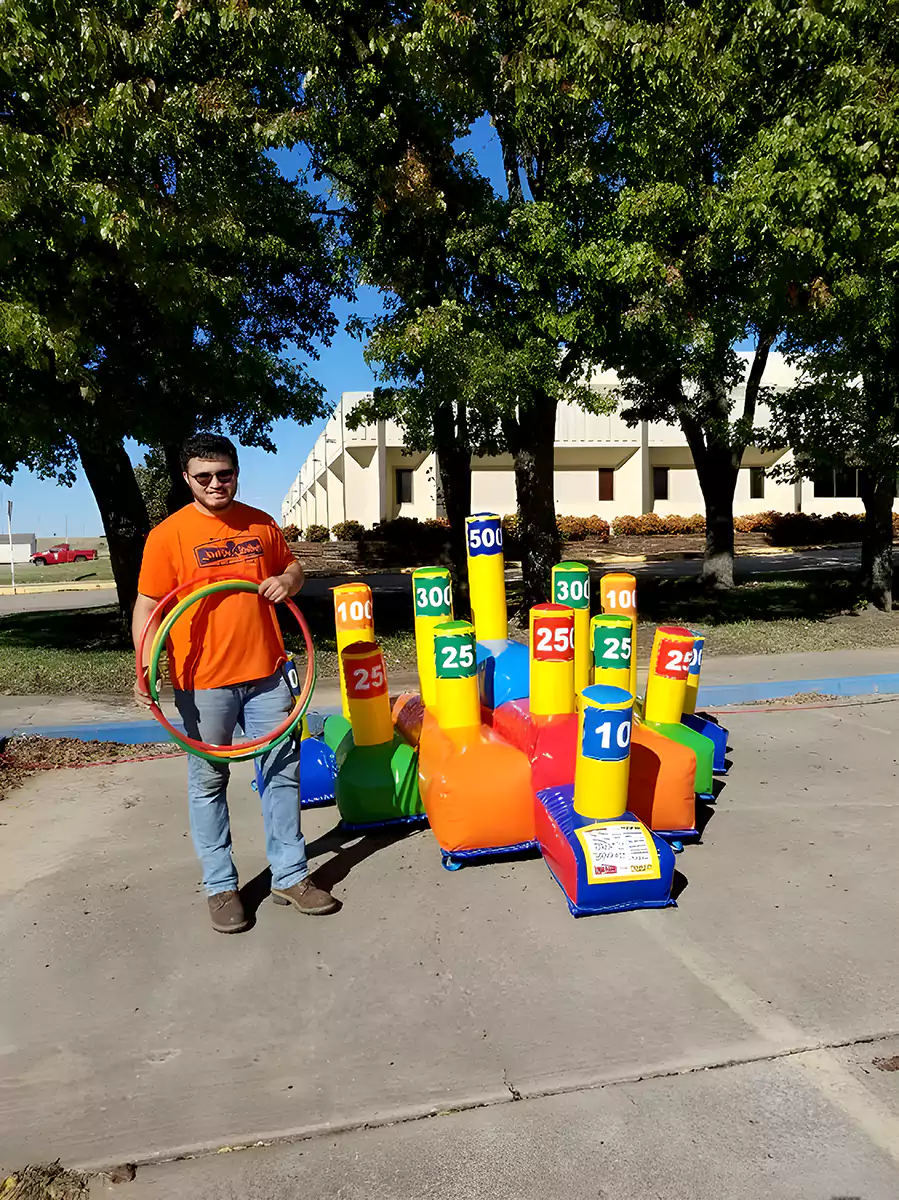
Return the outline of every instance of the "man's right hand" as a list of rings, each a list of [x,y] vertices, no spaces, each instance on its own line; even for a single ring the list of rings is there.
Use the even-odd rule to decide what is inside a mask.
[[[154,703],[148,691],[148,669],[144,668],[143,676],[142,680],[136,678],[133,687],[133,694],[135,702],[139,705],[145,707],[149,707]]]

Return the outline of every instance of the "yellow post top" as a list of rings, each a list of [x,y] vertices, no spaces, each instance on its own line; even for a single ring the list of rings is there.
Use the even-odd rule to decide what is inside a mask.
[[[466,518],[466,544],[470,603],[478,641],[505,640],[508,635],[508,627],[505,585],[502,522],[496,513],[478,513]]]
[[[614,819],[623,815],[627,807],[630,749],[632,726],[633,694],[622,688],[603,685],[593,685],[583,690],[579,707],[578,730],[578,752],[575,766],[574,809],[582,816],[599,820]]]
[[[687,680],[694,642],[693,635],[685,627],[671,626],[659,626],[654,637],[644,707],[644,717],[647,722],[676,724],[680,722],[683,714]]]
[[[684,714],[695,714],[696,706],[701,673],[705,639],[703,635],[694,631],[689,631],[693,633],[694,643],[689,667],[685,694],[684,709]]]
[[[379,745],[392,741],[393,731],[386,673],[382,651],[376,642],[360,641],[346,646],[341,653],[342,674],[345,680],[353,738],[356,746]]]
[[[546,716],[569,714],[575,712],[574,661],[574,611],[566,606],[549,603],[534,605],[529,614],[530,638],[530,710],[533,715]]]
[[[434,631],[434,643],[436,682],[436,709],[438,724],[444,729],[468,728],[479,725],[481,716],[474,626],[465,621],[452,621],[436,624]]]

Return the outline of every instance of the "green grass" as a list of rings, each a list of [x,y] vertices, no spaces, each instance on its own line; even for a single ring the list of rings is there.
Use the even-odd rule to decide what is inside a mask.
[[[111,581],[113,577],[110,558],[106,556],[93,561],[50,565],[45,567],[19,564],[15,566],[16,586],[39,583],[61,583]],[[11,581],[9,567],[5,566],[0,569],[0,584],[8,585]]]
[[[780,577],[752,581],[728,593],[705,593],[692,578],[645,581],[638,586],[641,615],[640,658],[648,656],[655,624],[685,624],[706,633],[708,654],[783,653],[872,646],[899,646],[899,616],[860,612],[861,595],[855,578],[821,574],[792,579]],[[0,618],[0,691],[7,694],[129,692],[133,678],[133,654],[114,606],[93,609],[16,614]],[[410,670],[416,666],[410,596],[390,593],[375,597],[376,628],[389,670]],[[304,597],[301,603],[316,645],[320,678],[335,678],[337,661],[331,598]],[[301,650],[301,640],[286,613],[283,624],[287,648]],[[509,587],[510,606],[520,598],[520,585]]]

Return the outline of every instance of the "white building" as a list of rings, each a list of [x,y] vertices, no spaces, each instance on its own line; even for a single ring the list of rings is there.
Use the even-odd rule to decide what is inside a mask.
[[[592,415],[573,405],[558,406],[555,447],[555,502],[558,515],[614,517],[652,512],[687,516],[705,509],[690,450],[679,426],[644,422],[629,428],[619,414]],[[282,524],[331,526],[348,518],[367,526],[402,515],[421,519],[444,515],[439,497],[437,461],[433,453],[404,454],[402,430],[389,420],[349,430],[344,419],[368,392],[345,392],[282,502]],[[737,516],[766,510],[815,512],[821,515],[863,511],[854,469],[792,484],[771,478],[765,471],[791,452],[765,453],[751,446],[745,453],[736,488],[734,510]],[[493,511],[502,515],[516,511],[515,481],[511,455],[472,459],[472,511]],[[763,383],[767,387],[786,389],[795,381],[795,373],[779,353],[770,354]],[[599,391],[609,391],[617,382],[613,372],[597,373],[590,383]],[[748,373],[752,354],[741,354]],[[766,414],[762,406],[756,419],[763,424]],[[743,387],[736,388],[736,400],[742,402]]]
[[[8,535],[0,532],[0,564],[10,565],[10,548],[12,552],[12,562],[27,564],[36,548],[36,539],[34,534],[12,534],[12,549],[10,545]]]

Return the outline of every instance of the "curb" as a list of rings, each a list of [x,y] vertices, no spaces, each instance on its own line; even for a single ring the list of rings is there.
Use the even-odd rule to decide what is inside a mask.
[[[115,590],[116,586],[113,581],[99,581],[91,583],[28,584],[14,587],[10,585],[0,585],[0,595],[46,594],[44,593],[104,590]]]

